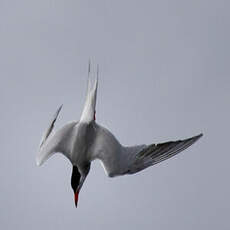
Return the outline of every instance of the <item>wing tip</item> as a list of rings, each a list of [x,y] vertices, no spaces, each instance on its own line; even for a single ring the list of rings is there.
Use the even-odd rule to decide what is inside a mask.
[[[63,104],[61,104],[57,110],[54,117],[55,117],[55,120],[57,118],[59,114],[63,107]]]
[[[180,141],[185,141],[189,143],[191,144],[189,145],[191,145],[198,141],[203,135],[203,133],[201,133],[197,135],[189,138],[187,139],[182,140]]]
[[[195,140],[196,140],[200,139],[203,135],[203,133],[201,133],[193,137],[191,138]]]

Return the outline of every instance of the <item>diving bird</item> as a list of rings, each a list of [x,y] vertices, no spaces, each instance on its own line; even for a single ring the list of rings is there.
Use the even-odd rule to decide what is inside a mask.
[[[172,157],[190,146],[198,140],[203,135],[201,134],[187,139],[167,142],[163,143],[146,145],[122,146],[112,133],[107,129],[96,123],[96,103],[99,71],[97,67],[97,75],[92,83],[91,76],[90,64],[89,62],[88,77],[88,84],[86,97],[84,107],[79,121],[69,122],[56,132],[52,132],[57,118],[61,110],[62,106],[59,107],[42,138],[38,154],[36,157],[36,162],[39,166],[55,153],[62,153],[69,159],[73,167],[72,169],[71,184],[74,194],[75,205],[77,208],[79,193],[90,170],[91,161],[98,159],[100,160],[106,173],[110,177],[112,177],[129,174],[134,174],[160,162]]]

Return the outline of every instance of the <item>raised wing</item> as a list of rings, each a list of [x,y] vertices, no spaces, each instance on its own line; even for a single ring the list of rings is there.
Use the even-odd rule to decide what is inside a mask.
[[[92,160],[95,159],[100,159],[107,174],[107,175],[111,177],[120,175],[136,173],[148,167],[158,163],[167,159],[175,155],[184,150],[190,146],[198,140],[202,135],[202,134],[187,139],[169,142],[157,144],[145,145],[126,147],[122,146],[113,135],[106,129],[96,124],[96,135],[95,142],[93,148],[94,152]]]
[[[54,116],[49,125],[41,140],[40,147],[44,144],[47,138],[48,138],[52,131],[54,127],[54,125],[61,110],[63,106],[62,104],[58,109],[54,115]]]
[[[69,123],[64,126],[59,130],[53,134],[52,133],[52,129],[53,131],[54,124],[61,109],[61,107],[60,107],[55,114],[53,119],[50,123],[47,130],[43,136],[40,146],[39,151],[36,157],[36,164],[39,166],[44,163],[47,159],[53,155],[53,154],[58,152],[63,154],[68,158],[70,159],[71,148],[72,148],[74,140],[73,139],[73,135],[74,129],[77,123],[78,122],[73,122]]]

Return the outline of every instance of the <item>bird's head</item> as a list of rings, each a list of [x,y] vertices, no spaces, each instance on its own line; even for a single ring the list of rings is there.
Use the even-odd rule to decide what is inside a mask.
[[[88,174],[90,167],[90,166],[85,167],[83,170],[79,170],[77,166],[73,166],[73,169],[71,179],[71,184],[74,194],[74,199],[76,208],[77,208],[79,193],[86,178]]]

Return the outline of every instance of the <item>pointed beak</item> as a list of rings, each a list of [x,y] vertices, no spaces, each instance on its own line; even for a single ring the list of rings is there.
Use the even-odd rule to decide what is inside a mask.
[[[79,193],[76,191],[74,195],[75,205],[77,209],[78,199]]]

